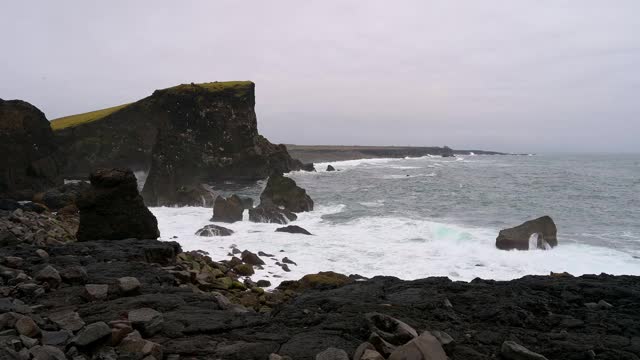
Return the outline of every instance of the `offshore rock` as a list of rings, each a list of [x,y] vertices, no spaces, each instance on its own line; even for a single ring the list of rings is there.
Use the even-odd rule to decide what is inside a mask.
[[[548,216],[544,216],[537,219],[528,221],[516,227],[501,230],[496,240],[496,246],[498,249],[507,250],[515,249],[520,250],[530,250],[530,240],[533,235],[537,236],[535,247],[542,249],[547,249],[547,244],[551,247],[557,246],[557,229],[553,220]]]
[[[236,195],[233,195],[225,199],[221,196],[218,196],[215,200],[213,210],[213,216],[210,221],[218,222],[222,222],[231,223],[239,221],[242,221],[243,214],[245,207],[245,205],[240,197]]]
[[[295,225],[289,225],[289,226],[278,228],[274,231],[277,232],[282,232],[296,234],[312,235],[310,232],[303,228],[299,226]]]
[[[207,225],[202,228],[196,231],[195,235],[206,237],[221,236],[229,236],[233,234],[233,231],[227,228],[221,226],[213,225]]]
[[[307,195],[305,190],[299,187],[294,180],[283,176],[280,174],[272,174],[269,178],[267,184],[260,197],[261,202],[259,206],[271,206],[282,207],[292,212],[298,212],[313,211],[314,201]]]
[[[293,221],[297,219],[297,215],[292,212],[288,210],[279,208],[274,206],[262,206],[262,203],[260,206],[249,210],[249,220],[253,222],[264,223],[269,223],[286,224],[290,221]]]
[[[80,211],[80,223],[77,235],[78,241],[85,241],[98,239],[117,240],[130,238],[145,239],[155,239],[160,236],[156,218],[147,208],[138,192],[136,177],[130,169],[100,169],[90,175],[92,190],[82,194],[78,204]]]

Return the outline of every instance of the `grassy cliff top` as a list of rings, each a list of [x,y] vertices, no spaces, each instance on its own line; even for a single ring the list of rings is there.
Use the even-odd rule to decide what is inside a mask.
[[[230,93],[237,97],[242,97],[248,95],[253,88],[254,84],[250,81],[230,81],[226,82],[214,82],[195,84],[183,84],[161,90],[170,94],[186,94],[204,89],[210,92],[221,92],[225,91]],[[72,115],[51,120],[51,126],[54,131],[76,126],[96,121],[101,119],[132,104],[130,103],[108,108],[80,114]]]
[[[85,113],[79,114],[63,117],[57,119],[51,120],[51,126],[54,131],[76,126],[83,124],[88,123],[99,120],[113,113],[130,105],[131,104],[124,104],[108,108]]]

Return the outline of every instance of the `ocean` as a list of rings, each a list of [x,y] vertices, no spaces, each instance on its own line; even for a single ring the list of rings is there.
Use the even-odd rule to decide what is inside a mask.
[[[289,174],[315,201],[315,211],[300,214],[296,224],[310,231],[313,236],[273,232],[280,225],[249,222],[245,211],[245,221],[222,225],[236,232],[229,237],[201,237],[194,235],[199,228],[210,223],[212,209],[193,207],[173,208],[163,207],[151,209],[158,219],[162,240],[177,240],[185,250],[205,250],[215,260],[228,259],[232,246],[256,252],[262,251],[275,256],[262,258],[268,264],[252,278],[270,280],[274,286],[283,280],[298,279],[306,274],[327,271],[366,276],[387,275],[405,279],[445,276],[455,280],[469,281],[475,278],[506,280],[533,274],[546,274],[565,271],[575,275],[604,273],[640,275],[640,155],[543,155],[513,156],[465,155],[454,158],[427,157],[398,159],[367,159],[315,164],[318,172],[296,172]],[[515,226],[543,215],[550,215],[557,224],[559,245],[551,250],[505,251],[494,248],[499,229]],[[256,204],[265,181],[249,187],[231,184],[219,191],[253,197]],[[287,273],[274,263],[285,256],[297,263]],[[325,172],[328,163],[340,171]]]

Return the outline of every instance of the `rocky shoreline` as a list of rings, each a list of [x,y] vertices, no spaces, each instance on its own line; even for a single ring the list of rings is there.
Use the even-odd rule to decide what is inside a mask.
[[[576,278],[564,273],[550,276],[531,276],[506,282],[477,279],[469,283],[438,278],[404,281],[388,276],[365,280],[329,273],[310,275],[297,282],[285,282],[274,292],[266,292],[251,281],[239,276],[229,284],[207,278],[207,265],[213,270],[228,268],[227,264],[213,261],[201,253],[182,254],[178,243],[130,239],[116,241],[100,240],[40,246],[23,242],[17,245],[0,247],[2,284],[0,288],[0,359],[151,359],[366,359],[353,357],[359,347],[373,349],[367,359],[385,358],[426,331],[439,339],[434,355],[440,346],[450,359],[637,359],[640,354],[640,278],[631,276],[587,275]],[[510,354],[515,343],[541,355]],[[330,348],[340,349],[321,356],[316,356]]]

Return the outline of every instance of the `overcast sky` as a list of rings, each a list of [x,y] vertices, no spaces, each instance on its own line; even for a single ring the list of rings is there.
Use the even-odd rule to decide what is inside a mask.
[[[476,148],[523,152],[566,151],[640,152],[640,1],[533,0],[505,1],[423,1],[328,1],[158,1],[52,1],[5,1],[0,7],[1,54],[0,59],[0,98],[26,100],[43,110],[49,119],[134,101],[151,94],[152,90],[182,83],[233,80],[256,81],[256,108],[260,131],[274,142],[309,144],[414,145],[448,145],[455,148]]]

